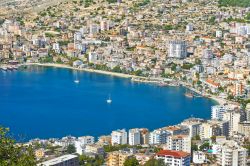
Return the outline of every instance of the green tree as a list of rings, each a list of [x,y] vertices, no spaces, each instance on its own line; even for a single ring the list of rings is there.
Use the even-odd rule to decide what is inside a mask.
[[[122,71],[122,70],[118,64],[117,66],[116,66],[111,70],[114,72],[121,73]]]
[[[14,139],[11,138],[8,133],[10,129],[6,128],[0,127],[0,165],[3,166],[35,166],[36,164],[36,162],[34,154],[33,149],[31,146],[17,145]]]
[[[82,166],[98,166],[102,165],[105,161],[103,157],[102,156],[98,156],[94,158],[83,155],[80,155],[79,158],[79,164]]]
[[[233,6],[246,7],[250,7],[250,1],[248,0],[219,0],[219,5],[222,6]]]
[[[74,145],[73,144],[69,144],[67,147],[67,150],[66,150],[68,154],[71,154],[76,152],[76,149]]]
[[[144,165],[145,166],[165,166],[165,164],[163,160],[151,159],[147,161]]]
[[[199,148],[201,151],[206,150],[208,149],[210,145],[209,142],[206,142],[199,147]]]
[[[127,158],[124,163],[124,166],[139,166],[139,164],[138,160],[134,157],[129,157],[131,158]]]

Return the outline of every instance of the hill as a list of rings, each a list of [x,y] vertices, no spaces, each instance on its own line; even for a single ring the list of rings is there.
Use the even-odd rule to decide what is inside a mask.
[[[250,7],[250,0],[219,0],[220,7],[221,6],[231,6],[246,7]]]

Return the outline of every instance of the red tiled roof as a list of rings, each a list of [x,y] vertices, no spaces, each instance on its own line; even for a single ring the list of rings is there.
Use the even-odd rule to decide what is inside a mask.
[[[206,82],[213,85],[218,87],[220,84],[213,81],[214,80],[208,79],[207,78]]]
[[[162,156],[172,156],[178,158],[180,158],[190,156],[190,154],[182,151],[167,150],[162,150],[158,152],[157,155]]]

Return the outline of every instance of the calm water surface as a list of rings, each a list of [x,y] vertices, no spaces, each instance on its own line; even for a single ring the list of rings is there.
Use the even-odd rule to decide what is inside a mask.
[[[127,79],[99,74],[75,71],[67,69],[62,69],[50,67],[40,67],[34,66],[23,70],[8,72],[0,71],[0,125],[10,127],[11,131],[15,137],[21,138],[26,140],[39,137],[39,138],[62,137],[68,135],[79,136],[88,135],[99,136],[103,134],[109,134],[113,129],[126,128],[145,127],[150,129],[150,130],[168,125],[176,124],[180,122],[184,119],[192,116],[206,119],[210,117],[210,107],[216,103],[214,101],[204,98],[199,98],[191,99],[184,96],[185,88],[179,87],[160,87],[153,85],[134,83]],[[110,94],[113,101],[112,104],[107,104],[106,101]],[[79,84],[73,83],[76,78],[80,80]]]

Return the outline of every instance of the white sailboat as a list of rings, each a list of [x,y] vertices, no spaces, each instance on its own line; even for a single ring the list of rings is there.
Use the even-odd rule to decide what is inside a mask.
[[[77,84],[81,82],[78,80],[73,81]]]
[[[76,72],[76,79],[73,81],[77,84],[81,83],[80,82],[80,79],[79,81],[78,77]]]
[[[111,104],[112,102],[111,97],[110,99],[110,95],[109,98],[106,100],[108,104]]]

